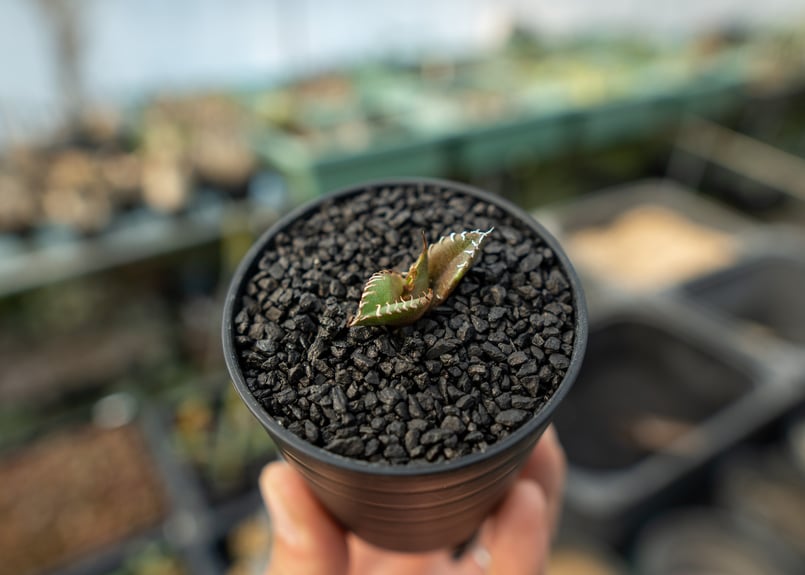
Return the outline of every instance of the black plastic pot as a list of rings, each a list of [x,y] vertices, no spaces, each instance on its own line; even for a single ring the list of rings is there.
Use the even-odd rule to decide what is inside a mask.
[[[755,332],[762,331],[798,346],[805,345],[805,269],[805,261],[797,258],[778,256],[767,256],[748,261],[736,266],[697,280],[684,287],[684,293],[695,302],[743,324],[742,327],[755,326]]]
[[[653,516],[681,502],[702,496],[715,458],[759,430],[791,406],[789,394],[781,391],[764,367],[726,341],[721,324],[712,325],[690,310],[679,306],[631,306],[626,309],[615,308],[591,324],[587,357],[573,390],[554,417],[569,463],[565,524],[615,546],[626,544],[640,526]]]
[[[569,261],[555,239],[526,213],[506,201],[476,189],[450,182],[425,179],[403,179],[367,184],[347,189],[303,206],[284,218],[262,236],[243,260],[232,281],[225,305],[223,325],[223,343],[227,365],[236,388],[247,405],[271,436],[286,459],[299,470],[322,503],[342,524],[370,543],[393,550],[416,552],[456,546],[469,539],[483,520],[500,501],[575,379],[581,364],[586,342],[587,316],[584,298],[578,279]],[[323,201],[347,198],[370,189],[392,186],[412,186],[417,185],[433,186],[467,195],[496,206],[524,223],[553,250],[570,283],[575,311],[575,341],[566,375],[554,393],[531,419],[504,439],[490,446],[485,452],[468,455],[446,462],[429,464],[381,465],[339,456],[308,443],[275,422],[254,397],[246,385],[235,345],[234,320],[245,284],[253,274],[266,245],[280,232],[296,221],[315,212]]]
[[[610,472],[629,468],[658,452],[673,452],[673,440],[682,436],[683,426],[692,429],[752,389],[754,384],[750,376],[716,351],[701,342],[693,342],[688,334],[678,334],[665,326],[637,317],[623,317],[593,328],[585,364],[574,391],[557,415],[556,422],[571,464],[594,472]],[[657,438],[652,438],[648,425],[640,425],[640,420],[650,420],[680,423],[679,435],[670,430],[656,432]]]

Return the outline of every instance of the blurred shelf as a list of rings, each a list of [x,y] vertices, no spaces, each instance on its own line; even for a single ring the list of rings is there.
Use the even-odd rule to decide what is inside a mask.
[[[26,242],[16,239],[0,246],[0,298],[42,286],[204,245],[217,240],[227,233],[228,228],[240,228],[234,231],[261,230],[278,217],[278,209],[243,200],[235,202],[202,207],[177,216],[161,216],[143,211],[129,214],[112,229],[97,236],[83,238],[67,232],[41,235]]]
[[[355,183],[397,176],[414,175],[424,177],[434,177],[445,176],[451,169],[451,137],[424,138],[382,143],[360,152],[336,152],[315,156],[299,141],[290,135],[269,130],[256,140],[257,155],[265,165],[280,172],[288,184],[290,199],[293,204],[300,204],[327,192],[336,190]]]
[[[743,68],[734,66],[663,89],[649,86],[633,93],[601,98],[590,104],[568,102],[556,103],[542,109],[526,107],[503,114],[499,120],[486,122],[446,123],[442,128],[418,129],[413,125],[401,129],[396,140],[371,143],[359,151],[316,150],[301,137],[269,128],[258,140],[257,153],[263,163],[281,172],[288,182],[294,202],[301,202],[339,188],[362,181],[409,175],[443,177],[456,172],[477,176],[488,175],[527,160],[549,159],[578,150],[594,150],[645,137],[672,129],[688,115],[719,119],[737,109],[751,88],[751,78]]]
[[[566,51],[523,53],[506,51],[476,60],[429,67],[427,61],[416,66],[392,65],[324,74],[285,86],[237,91],[225,96],[204,95],[146,102],[127,115],[130,131],[144,139],[161,126],[177,130],[198,121],[212,131],[207,116],[217,118],[231,135],[259,160],[252,182],[269,173],[282,184],[269,183],[271,200],[265,202],[249,187],[248,200],[203,199],[178,216],[161,216],[142,208],[117,216],[108,230],[87,238],[65,230],[34,230],[32,237],[0,236],[0,297],[212,242],[224,235],[225,222],[236,217],[258,229],[287,207],[358,182],[403,176],[448,177],[452,176],[483,177],[528,162],[587,152],[671,132],[688,115],[718,120],[751,100],[759,87],[801,85],[803,72],[790,66],[769,80],[755,70],[766,54],[759,48],[728,46],[703,56],[690,46],[662,47],[647,44],[639,55],[615,43],[605,59],[600,44],[572,46]]]
[[[573,143],[575,133],[583,117],[579,114],[571,111],[538,115],[533,117],[478,128],[464,133],[457,143],[457,160],[462,170],[472,175],[483,175],[505,168],[522,161],[535,158],[550,158],[565,152]]]

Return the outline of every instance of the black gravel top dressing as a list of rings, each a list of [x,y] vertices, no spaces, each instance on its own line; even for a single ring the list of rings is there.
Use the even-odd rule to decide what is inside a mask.
[[[574,342],[574,314],[570,284],[553,253],[531,229],[496,206],[457,191],[432,185],[380,188],[323,202],[317,212],[295,221],[268,244],[254,276],[248,279],[235,320],[235,340],[246,384],[268,413],[281,425],[314,445],[347,457],[390,464],[437,462],[484,450],[529,420],[559,385],[569,365]],[[404,273],[420,252],[422,229],[431,243],[448,233],[494,227],[481,255],[448,299],[409,327],[345,327],[357,309],[364,283],[376,271],[392,268]]]

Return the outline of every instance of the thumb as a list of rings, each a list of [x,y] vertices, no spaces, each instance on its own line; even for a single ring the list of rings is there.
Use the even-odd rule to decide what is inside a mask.
[[[260,486],[263,498],[267,505],[273,527],[273,546],[267,575],[337,575],[346,574],[348,561],[345,534],[312,495],[301,476],[285,463],[276,462],[265,467],[260,478]]]
[[[484,527],[486,532],[483,537],[489,549],[490,575],[522,575],[540,573],[544,571],[547,560],[552,529],[550,515],[544,491],[536,482],[528,480],[519,480],[510,491],[498,511]]]

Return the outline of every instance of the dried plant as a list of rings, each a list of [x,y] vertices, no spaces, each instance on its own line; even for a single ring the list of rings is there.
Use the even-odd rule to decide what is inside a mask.
[[[443,237],[436,243],[429,246],[423,232],[423,250],[405,275],[392,270],[383,270],[372,275],[365,285],[356,316],[349,322],[349,326],[380,325],[400,326],[413,323],[432,307],[441,303],[447,298],[477,258],[486,239],[494,228],[484,232],[479,230],[453,233]]]

